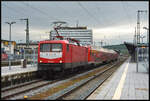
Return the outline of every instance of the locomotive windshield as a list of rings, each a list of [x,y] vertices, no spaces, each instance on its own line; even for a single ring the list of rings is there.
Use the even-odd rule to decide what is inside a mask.
[[[41,44],[40,47],[40,52],[58,52],[62,51],[62,44],[57,44],[45,43],[46,44]]]

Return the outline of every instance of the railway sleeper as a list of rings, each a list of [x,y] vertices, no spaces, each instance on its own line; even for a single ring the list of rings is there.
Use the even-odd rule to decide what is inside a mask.
[[[11,85],[11,81],[4,81],[6,82],[2,82],[1,87],[3,88]]]

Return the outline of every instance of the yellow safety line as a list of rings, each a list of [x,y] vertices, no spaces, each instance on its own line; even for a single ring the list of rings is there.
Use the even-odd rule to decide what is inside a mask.
[[[113,97],[112,97],[112,99],[120,99],[121,94],[124,83],[126,77],[127,71],[128,70],[129,60],[124,70],[124,72],[123,73],[120,81]],[[130,59],[129,59],[130,60]]]

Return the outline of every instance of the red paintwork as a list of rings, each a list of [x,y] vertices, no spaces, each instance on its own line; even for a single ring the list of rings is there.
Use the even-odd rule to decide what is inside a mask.
[[[65,43],[66,44],[70,43],[69,42],[65,40],[48,40],[44,41],[40,41],[38,45],[38,62],[39,64],[41,60],[43,64],[44,63],[59,63],[60,60],[62,60],[62,64],[64,61],[63,60],[65,59],[62,59],[63,58],[65,54],[64,55],[63,53],[62,58],[50,59],[42,58],[40,56],[40,44],[45,43],[61,43],[63,48],[62,51],[64,53],[65,53],[64,50]]]
[[[103,50],[95,50],[91,48],[89,48],[88,51],[88,62],[91,63],[98,63],[105,62],[117,59],[118,58],[118,54],[115,52],[111,53],[102,51]],[[91,52],[91,53],[90,54],[90,52]]]
[[[69,44],[69,41],[65,40],[46,40],[48,41],[43,41],[39,42],[38,55],[38,62],[39,64],[41,59],[42,61],[42,63],[60,63],[60,59],[62,62],[63,63],[78,63],[82,62],[91,64],[92,63],[100,63],[109,61],[114,60],[118,58],[118,54],[115,52],[112,53],[108,52],[110,51],[106,52],[102,50],[98,50],[100,51],[92,49],[89,45],[89,47],[80,46],[71,44]],[[43,43],[61,43],[62,45],[62,58],[50,59],[40,58],[39,53],[40,55],[40,44]],[[67,45],[69,45],[69,51],[67,51]]]
[[[60,60],[62,60],[62,63],[71,63],[84,62],[88,62],[88,57],[87,53],[88,54],[87,50],[88,50],[86,47],[74,45],[73,44],[69,44],[70,43],[66,40],[50,40],[52,41],[48,40],[50,41],[42,41],[39,43],[38,54],[38,62],[39,64],[42,59],[43,62],[41,63],[59,63]],[[62,54],[63,52],[62,58],[52,59],[50,59],[40,58],[39,53],[40,55],[40,44],[42,43],[61,43],[62,45]],[[69,51],[67,51],[67,45],[68,43],[69,45]],[[54,61],[52,62],[47,62],[49,61]]]
[[[60,58],[52,59],[47,59],[39,57],[38,60],[38,62],[39,64],[41,60],[43,64],[44,63],[61,63],[59,61],[64,59]]]

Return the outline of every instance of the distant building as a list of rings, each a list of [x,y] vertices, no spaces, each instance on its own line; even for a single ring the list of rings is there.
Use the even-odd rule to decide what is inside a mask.
[[[79,41],[81,43],[79,44],[86,45],[91,45],[93,43],[93,39],[92,30],[91,29],[87,29],[87,27],[60,27],[58,30],[59,35],[64,37],[65,38],[73,38]],[[50,40],[53,40],[56,35],[57,37],[57,34],[55,30],[51,30],[53,31],[50,31]]]
[[[16,44],[16,42],[14,41],[5,40],[1,40],[1,52],[6,52],[4,53],[9,54],[11,48],[11,53],[11,54],[15,54]],[[9,42],[11,42],[11,47],[9,50]]]
[[[30,54],[34,51],[31,50],[35,49],[37,54],[38,47],[38,43],[29,43],[29,47],[28,48],[26,43],[18,43],[17,46],[17,52],[19,52],[19,54],[23,54],[25,50],[25,54]]]
[[[17,47],[18,50],[27,48],[27,45],[26,43],[19,43],[18,42]],[[29,43],[29,47],[28,48],[32,48],[30,49],[35,48],[33,49],[38,48],[38,43]]]

